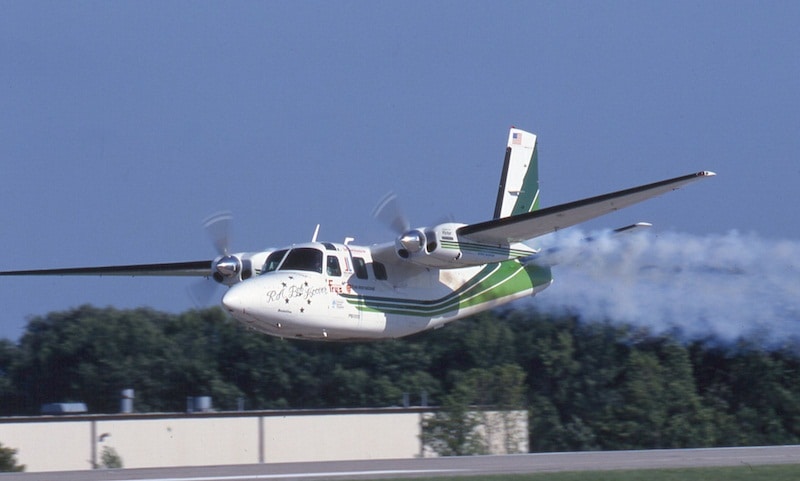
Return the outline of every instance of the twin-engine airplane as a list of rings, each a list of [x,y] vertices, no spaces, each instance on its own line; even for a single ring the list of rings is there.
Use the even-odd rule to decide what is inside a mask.
[[[244,325],[272,336],[320,340],[373,340],[402,337],[443,326],[447,323],[542,291],[552,283],[551,266],[548,256],[523,242],[617,210],[676,189],[688,183],[715,175],[705,171],[542,209],[539,204],[537,136],[512,127],[509,136],[493,219],[475,224],[448,222],[429,227],[411,228],[397,209],[396,201],[389,195],[376,209],[375,216],[389,221],[399,234],[394,241],[370,246],[351,245],[348,238],[344,243],[316,242],[317,232],[312,241],[269,251],[229,253],[227,245],[227,216],[207,223],[220,255],[213,260],[159,264],[11,271],[0,272],[1,276],[60,275],[203,276],[230,287],[221,300],[226,310]]]

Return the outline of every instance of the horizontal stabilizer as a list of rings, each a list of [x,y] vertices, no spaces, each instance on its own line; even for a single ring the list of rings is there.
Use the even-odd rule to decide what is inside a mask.
[[[563,204],[527,213],[464,226],[458,229],[458,235],[478,243],[505,245],[530,239],[554,232],[618,210],[677,189],[689,183],[716,175],[712,172],[702,171],[696,173],[598,196]]]

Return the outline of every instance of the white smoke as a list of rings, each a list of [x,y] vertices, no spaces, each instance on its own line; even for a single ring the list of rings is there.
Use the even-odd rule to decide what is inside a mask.
[[[701,236],[671,232],[650,232],[616,235],[607,232],[594,236],[592,243],[583,241],[587,236],[578,230],[549,237],[545,242],[554,246],[564,246],[570,255],[553,268],[554,284],[534,300],[541,310],[570,310],[586,321],[610,321],[645,327],[652,333],[676,332],[688,339],[709,339],[727,343],[743,338],[771,347],[798,347],[800,338],[800,241],[764,239],[755,234],[741,234],[735,231],[724,235]]]

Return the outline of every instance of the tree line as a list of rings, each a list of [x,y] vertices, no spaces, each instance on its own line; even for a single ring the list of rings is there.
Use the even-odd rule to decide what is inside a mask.
[[[137,412],[184,412],[187,396],[211,395],[216,410],[235,410],[243,401],[245,409],[380,407],[402,405],[405,392],[415,406],[424,399],[454,416],[467,405],[528,410],[530,451],[627,449],[784,444],[800,443],[800,356],[792,349],[764,350],[744,339],[733,345],[721,345],[711,340],[689,342],[606,321],[585,322],[570,314],[550,314],[528,309],[499,310],[452,323],[445,328],[403,339],[371,343],[324,343],[278,339],[247,330],[216,308],[172,314],[146,309],[122,310],[84,306],[31,319],[20,341],[0,340],[0,416],[37,414],[42,404],[54,402],[84,402],[92,413],[118,413],[121,389],[134,388]],[[457,453],[472,441],[466,437],[447,448]]]

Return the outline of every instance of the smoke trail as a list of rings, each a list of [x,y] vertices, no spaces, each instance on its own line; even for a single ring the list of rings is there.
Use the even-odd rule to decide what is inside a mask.
[[[658,233],[650,232],[616,236],[604,232],[581,249],[575,249],[587,235],[577,231],[550,237],[544,242],[567,247],[566,251],[573,253],[568,260],[553,268],[554,284],[535,299],[539,309],[576,311],[584,320],[607,320],[645,327],[655,334],[677,331],[690,340],[712,338],[727,343],[743,337],[769,347],[798,347],[800,338],[800,241],[764,239],[755,234],[744,235],[734,231],[724,235],[699,236],[674,232]]]

